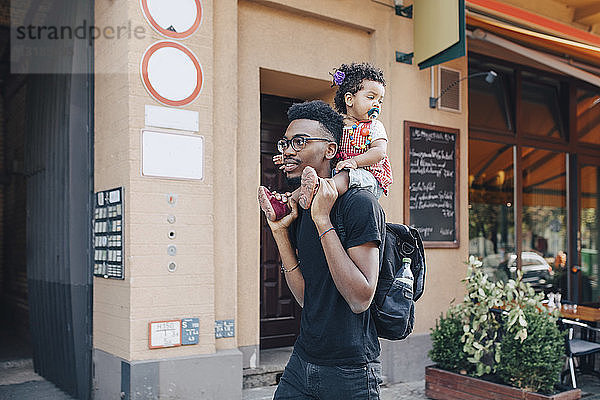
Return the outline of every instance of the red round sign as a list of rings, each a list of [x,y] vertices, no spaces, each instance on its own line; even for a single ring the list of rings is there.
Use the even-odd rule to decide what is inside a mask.
[[[169,38],[176,39],[183,39],[188,37],[196,31],[201,24],[203,15],[201,1],[197,0],[140,0],[140,5],[144,15],[149,24],[159,33]],[[193,18],[193,10],[195,7],[195,18]],[[179,23],[183,18],[187,21]]]
[[[156,100],[165,105],[177,107],[184,106],[196,99],[201,90],[203,82],[203,75],[201,66],[196,56],[191,50],[179,43],[170,41],[160,41],[150,46],[143,55],[140,68],[141,78],[146,89]]]

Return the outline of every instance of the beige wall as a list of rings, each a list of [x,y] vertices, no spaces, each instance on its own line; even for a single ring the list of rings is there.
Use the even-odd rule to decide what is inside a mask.
[[[462,114],[428,109],[429,71],[419,71],[415,65],[395,63],[395,51],[412,52],[412,21],[395,15],[389,1],[348,0],[342,3],[333,0],[291,1],[203,0],[204,18],[198,33],[180,42],[193,49],[203,66],[204,86],[199,98],[186,108],[200,113],[200,133],[205,139],[205,180],[198,182],[140,177],[140,132],[144,125],[144,105],[159,105],[145,91],[139,76],[139,62],[146,47],[162,38],[147,25],[137,2],[96,1],[96,25],[126,23],[145,26],[146,39],[96,41],[95,191],[123,186],[125,191],[125,281],[94,279],[94,347],[132,361],[211,353],[219,349],[259,345],[259,284],[260,215],[255,196],[260,179],[260,96],[261,90],[274,94],[331,100],[329,71],[342,62],[369,61],[383,68],[388,84],[382,119],[390,137],[389,152],[396,179],[390,196],[382,200],[389,221],[403,221],[403,122],[408,120],[457,128],[461,131],[460,249],[429,249],[427,255],[429,271],[425,295],[417,306],[417,332],[427,332],[440,312],[446,309],[451,299],[463,296],[460,280],[464,276],[468,245],[467,204],[467,102],[463,97]],[[200,316],[201,335],[199,345],[157,350],[148,350],[148,321]],[[168,224],[167,214],[176,214],[177,272],[167,273]],[[236,338],[214,340],[214,319],[236,319]],[[450,67],[466,72],[466,60],[450,62]],[[177,204],[171,207],[166,200],[169,193],[178,194]]]
[[[213,123],[213,1],[203,0],[203,21],[198,31],[190,38],[180,41],[194,52],[202,65],[204,77],[203,89],[197,100],[185,109],[199,112],[199,134],[204,136],[204,181],[168,180],[141,176],[141,130],[144,126],[145,105],[160,105],[149,96],[140,79],[139,66],[143,53],[149,45],[164,38],[153,31],[144,19],[138,2],[113,2],[101,0],[96,2],[96,24],[116,24],[131,21],[132,25],[145,27],[145,39],[99,41],[96,45],[96,98],[95,167],[96,191],[119,186],[124,186],[125,218],[125,281],[94,279],[94,346],[129,360],[139,360],[211,353],[215,351],[214,325],[215,317],[215,238]],[[200,343],[196,345],[156,350],[148,350],[148,323],[152,321],[184,318],[200,317]],[[229,288],[229,311],[219,311],[220,318],[235,319],[235,280]],[[177,244],[177,255],[173,258],[166,254],[168,244]],[[169,260],[177,261],[178,268],[173,274],[166,270]],[[175,206],[168,204],[166,196],[171,193],[178,197]],[[168,240],[167,233],[173,227],[177,233],[176,241]],[[175,225],[169,225],[166,218],[173,213],[177,219]],[[224,264],[224,269],[234,275],[235,264]]]
[[[129,101],[128,97],[129,85],[128,75],[117,71],[126,71],[128,67],[127,58],[128,47],[126,41],[111,41],[99,38],[95,47],[95,70],[100,71],[111,71],[111,73],[96,73],[95,78],[95,99],[94,170],[95,192],[124,185],[125,227],[129,226],[129,176],[130,172],[129,157]],[[130,297],[131,293],[128,279],[124,281],[108,280],[94,278],[93,331],[94,347],[98,348],[127,359],[130,357]],[[126,2],[112,2],[108,0],[97,0],[95,4],[95,22],[97,26],[113,25],[125,21],[128,13]],[[125,255],[129,250],[129,230],[125,229]],[[129,276],[127,268],[125,274]],[[125,18],[116,18],[123,15]]]
[[[391,105],[386,96],[383,115],[387,118],[391,110],[392,122],[384,121],[390,135],[388,148],[394,174],[395,181],[389,197],[381,201],[386,211],[388,221],[404,221],[403,209],[403,196],[405,191],[403,166],[404,160],[404,137],[403,126],[404,120],[459,129],[460,162],[459,169],[459,241],[460,247],[456,249],[426,249],[427,271],[425,291],[423,296],[416,304],[416,316],[415,333],[425,333],[435,325],[435,319],[448,308],[450,302],[454,299],[461,301],[465,290],[460,280],[465,277],[468,252],[468,124],[467,113],[468,107],[466,82],[461,83],[462,100],[460,113],[429,109],[429,98],[431,91],[430,69],[419,70],[417,66],[398,63],[391,63],[391,70],[386,69],[386,76],[389,82],[388,89],[393,95]],[[390,36],[397,38],[404,38],[402,42],[387,50],[390,57],[395,49],[404,52],[412,52],[412,24],[391,24]],[[464,57],[442,65],[460,71],[463,78],[467,73],[467,59]],[[436,96],[440,93],[437,89],[438,68],[436,66],[434,75]]]

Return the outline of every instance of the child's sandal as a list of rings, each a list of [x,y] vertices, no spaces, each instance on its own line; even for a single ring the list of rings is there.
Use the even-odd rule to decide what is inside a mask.
[[[258,189],[258,201],[262,210],[270,221],[276,221],[288,215],[291,211],[290,207],[286,203],[278,199],[265,187],[261,185]]]
[[[303,171],[301,179],[301,183],[299,195],[298,203],[301,207],[305,209],[309,209],[311,205],[314,196],[318,190],[319,186],[319,178],[313,167],[307,166]]]

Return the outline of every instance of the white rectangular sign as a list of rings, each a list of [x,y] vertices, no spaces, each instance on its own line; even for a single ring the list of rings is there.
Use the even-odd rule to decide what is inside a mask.
[[[149,105],[145,105],[145,125],[154,127],[174,129],[197,132],[199,129],[199,112],[194,111]]]
[[[159,348],[179,346],[181,345],[181,320],[172,320],[170,321],[164,321],[150,322],[149,343],[149,348]]]
[[[178,179],[186,179],[203,180],[203,175],[204,145],[202,136],[179,134],[142,130],[142,175]]]

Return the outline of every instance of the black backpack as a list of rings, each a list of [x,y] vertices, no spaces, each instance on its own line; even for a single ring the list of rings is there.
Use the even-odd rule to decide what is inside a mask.
[[[412,331],[414,326],[414,302],[420,298],[424,290],[426,268],[423,244],[418,231],[414,228],[401,224],[386,223],[386,229],[383,246],[383,250],[380,254],[380,269],[376,291],[370,309],[380,338],[392,340],[398,340],[406,338]],[[402,278],[405,272],[402,259],[406,257],[412,259],[410,268],[413,276],[413,284],[411,288]],[[341,217],[338,210],[337,221],[338,225],[337,230],[341,242],[345,243],[345,232]]]

